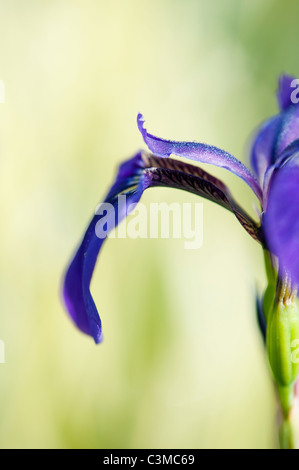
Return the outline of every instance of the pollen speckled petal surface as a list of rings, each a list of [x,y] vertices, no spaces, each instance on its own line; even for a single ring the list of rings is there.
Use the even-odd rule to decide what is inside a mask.
[[[202,143],[192,142],[181,142],[159,138],[147,132],[146,128],[144,126],[144,120],[143,115],[139,113],[137,117],[137,121],[138,127],[148,148],[156,155],[162,157],[168,157],[172,154],[199,162],[209,164],[226,169],[242,179],[248,184],[260,200],[261,198],[261,188],[256,178],[245,165],[227,152],[219,148]]]

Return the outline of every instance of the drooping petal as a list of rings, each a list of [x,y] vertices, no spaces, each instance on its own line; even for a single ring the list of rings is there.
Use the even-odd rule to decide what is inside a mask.
[[[141,180],[144,164],[140,152],[137,155],[120,166],[115,182],[104,201],[104,207],[100,205],[95,215],[91,220],[83,239],[66,273],[64,282],[63,291],[64,302],[71,317],[74,322],[81,331],[93,337],[96,343],[102,342],[102,332],[101,321],[96,307],[90,291],[90,283],[99,251],[106,238],[104,233],[109,233],[127,214],[131,204],[138,202],[142,193]],[[100,225],[104,218],[107,229],[99,238]],[[118,195],[123,194],[127,197],[121,200],[125,202],[119,204]]]
[[[148,148],[156,155],[160,157],[168,157],[172,154],[200,162],[214,165],[228,170],[238,176],[248,184],[260,200],[262,199],[261,189],[256,178],[244,164],[222,149],[202,143],[192,142],[181,142],[162,139],[148,133],[144,126],[144,117],[139,113],[137,117],[137,121],[138,127]]]
[[[296,159],[290,161],[278,169],[271,181],[269,192],[267,209],[263,221],[263,227],[267,244],[272,252],[278,257],[280,267],[285,271],[289,272],[295,284],[299,285],[299,220],[299,168]]]
[[[163,159],[140,151],[136,156],[122,164],[119,169],[116,179],[104,202],[98,208],[88,227],[83,239],[65,275],[63,291],[64,301],[71,318],[81,331],[93,337],[97,344],[102,340],[102,330],[100,318],[90,291],[90,284],[96,261],[101,248],[110,231],[133,209],[135,204],[139,201],[144,190],[150,187],[165,186],[181,189],[194,193],[218,204],[234,213],[242,225],[255,240],[260,241],[260,230],[258,226],[234,200],[226,186],[219,180],[200,168],[172,159]]]
[[[290,105],[294,104],[291,97],[294,90],[298,84],[296,81],[295,77],[285,74],[284,74],[280,76],[278,85],[277,96],[278,103],[281,110],[283,110],[287,109]]]
[[[253,143],[251,153],[250,159],[251,165],[253,169],[258,177],[261,184],[262,184],[265,172],[270,165],[274,163],[275,153],[275,147],[282,117],[279,115],[268,120],[260,127],[256,136]]]

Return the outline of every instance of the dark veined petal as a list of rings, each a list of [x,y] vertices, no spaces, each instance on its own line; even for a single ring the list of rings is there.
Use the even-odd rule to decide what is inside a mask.
[[[267,244],[272,252],[278,257],[280,267],[284,270],[290,273],[294,283],[299,285],[299,190],[299,171],[298,160],[293,159],[281,166],[277,171],[272,178],[268,198],[268,204],[263,223],[264,232]]]
[[[293,92],[294,92],[296,87],[299,84],[294,81],[295,79],[296,81],[295,77],[284,74],[280,76],[278,85],[277,96],[278,103],[281,110],[285,110],[286,109],[293,104],[291,97]]]
[[[261,189],[256,178],[244,164],[222,149],[202,143],[190,142],[181,142],[162,139],[148,133],[144,126],[144,117],[139,113],[137,117],[137,121],[138,127],[148,148],[156,155],[160,157],[168,157],[172,154],[200,162],[214,165],[228,170],[238,176],[248,184],[260,200],[262,199]]]
[[[105,206],[103,212],[100,205],[96,214],[92,219],[88,227],[81,244],[78,249],[66,273],[64,282],[63,291],[64,302],[71,317],[74,322],[81,331],[93,337],[96,343],[102,342],[102,332],[101,321],[93,299],[90,292],[90,283],[93,272],[99,251],[106,238],[98,237],[97,226],[105,216],[105,222],[111,230],[126,216],[130,205],[139,201],[142,193],[141,180],[144,164],[140,152],[134,157],[121,165],[115,182],[104,201]],[[126,194],[125,204],[118,204],[118,194]]]
[[[145,171],[145,179],[144,186],[147,187],[159,186],[170,187],[184,190],[196,194],[220,205],[233,213],[246,231],[257,241],[262,243],[262,236],[259,225],[242,209],[234,199],[229,190],[221,181],[198,167],[181,162],[170,158],[166,159],[153,156],[149,156],[147,168]]]
[[[280,128],[282,118],[280,114],[268,120],[259,128],[254,140],[252,147],[250,159],[251,165],[259,179],[262,185],[265,172],[270,165],[273,164],[275,156],[275,147],[277,139],[278,132]]]

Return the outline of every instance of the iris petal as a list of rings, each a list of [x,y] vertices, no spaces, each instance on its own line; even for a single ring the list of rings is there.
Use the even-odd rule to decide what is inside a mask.
[[[119,169],[116,179],[104,202],[99,207],[89,225],[82,241],[66,273],[63,290],[64,302],[73,321],[81,331],[93,337],[96,343],[102,342],[102,328],[100,318],[90,291],[90,284],[98,254],[109,232],[133,209],[135,204],[139,201],[144,190],[150,187],[163,186],[181,189],[198,195],[216,203],[232,212],[247,231],[255,240],[260,241],[260,228],[240,206],[234,200],[228,189],[221,181],[200,168],[177,160],[161,158],[141,151],[136,156],[122,164]]]
[[[248,184],[261,201],[262,195],[260,186],[256,178],[244,164],[222,149],[202,143],[190,142],[181,142],[162,139],[148,133],[144,126],[144,117],[139,113],[137,117],[137,121],[138,127],[148,148],[156,155],[162,157],[167,157],[172,154],[200,162],[214,165],[228,170],[238,176]]]
[[[256,294],[256,316],[258,324],[264,343],[266,342],[266,321],[263,309],[263,301],[259,296],[257,292]]]
[[[259,179],[260,182],[262,183],[265,173],[267,169],[274,161],[274,156],[275,146],[277,139],[277,134],[279,130],[281,121],[281,114],[266,121],[260,128],[255,138],[253,143],[252,148],[250,159],[251,165]]]
[[[278,159],[283,151],[293,142],[299,138],[299,106],[291,106],[283,112],[281,116],[282,116],[281,123],[278,134],[277,139],[275,151],[275,159]]]
[[[140,152],[137,155],[120,166],[119,171],[114,184],[105,199],[105,203],[109,203],[112,210],[103,213],[98,209],[96,214],[92,219],[81,243],[66,273],[64,282],[63,291],[64,302],[71,317],[74,322],[81,331],[93,337],[95,342],[98,343],[102,341],[102,330],[101,321],[96,307],[90,291],[90,284],[97,257],[105,238],[99,238],[97,233],[97,225],[105,215],[105,223],[112,229],[125,217],[130,209],[130,205],[138,202],[143,191],[142,184],[142,176],[144,167],[144,163]],[[118,195],[126,193],[125,204],[118,204]]]
[[[275,174],[272,178],[268,198],[268,206],[264,218],[263,224],[266,241],[270,249],[279,258],[280,267],[290,273],[293,279],[295,284],[299,285],[299,265],[298,261],[299,245],[299,168],[296,159],[285,163]]]
[[[274,177],[281,167],[288,165],[289,167],[292,165],[297,167],[299,160],[299,140],[297,139],[288,146],[285,149],[276,160],[274,164],[268,167],[266,171],[264,176],[263,189],[263,207],[265,211],[267,209],[269,190],[270,190],[272,181]]]

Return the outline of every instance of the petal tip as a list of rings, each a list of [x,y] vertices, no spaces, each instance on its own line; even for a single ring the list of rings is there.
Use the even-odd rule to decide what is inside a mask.
[[[102,332],[99,332],[99,335],[98,333],[95,337],[94,335],[94,340],[96,344],[98,344],[102,343],[104,338]]]
[[[144,140],[145,140],[147,134],[147,130],[144,127],[145,120],[143,114],[139,112],[137,116],[137,125],[139,130],[142,135]]]
[[[61,292],[62,301],[66,311],[74,324],[81,332],[92,337],[97,345],[102,339],[102,327],[100,318],[88,286],[89,281],[85,285],[86,278],[84,275],[84,268],[82,263],[85,258],[83,254],[84,250],[81,245],[79,249],[68,268],[64,277]]]

